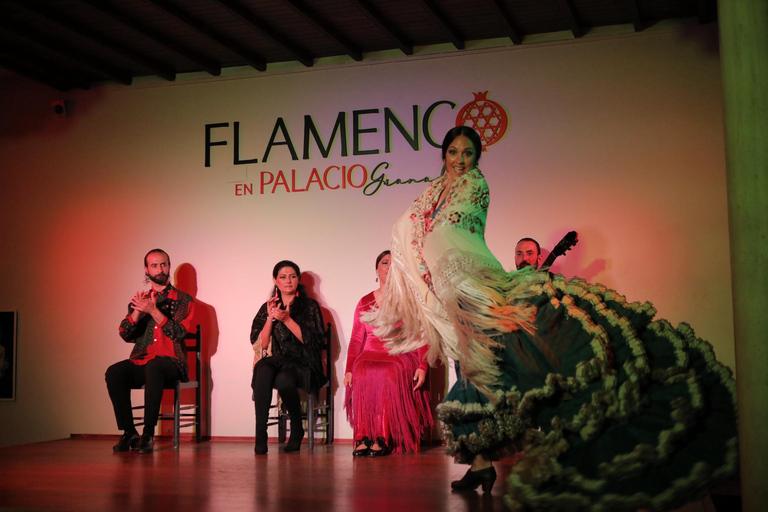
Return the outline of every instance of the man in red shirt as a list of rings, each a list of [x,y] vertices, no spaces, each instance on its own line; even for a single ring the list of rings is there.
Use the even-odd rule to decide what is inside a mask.
[[[175,385],[177,381],[189,381],[186,351],[185,334],[191,327],[194,304],[192,297],[170,285],[170,259],[167,253],[160,249],[152,249],[144,258],[145,275],[151,286],[150,290],[137,292],[128,305],[128,314],[121,322],[119,332],[124,341],[134,344],[130,357],[109,367],[106,373],[106,381],[118,426],[124,433],[113,449],[116,453],[135,449],[141,454],[153,453],[154,436],[164,389]],[[143,433],[140,437],[134,425],[131,401],[131,389],[145,388],[145,412]]]

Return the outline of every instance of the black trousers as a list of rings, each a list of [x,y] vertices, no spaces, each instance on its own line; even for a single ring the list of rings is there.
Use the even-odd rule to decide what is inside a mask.
[[[105,377],[110,398],[112,402],[118,429],[126,431],[135,429],[131,401],[131,390],[145,386],[145,404],[144,419],[145,429],[149,428],[154,429],[157,423],[164,389],[174,387],[176,383],[181,377],[180,371],[173,358],[167,357],[156,357],[143,365],[137,365],[127,359],[114,364],[107,369]]]
[[[256,424],[256,436],[263,435],[266,441],[268,416],[272,398],[272,389],[276,388],[288,412],[291,423],[291,433],[301,430],[301,407],[298,389],[299,378],[295,370],[291,368],[285,368],[278,363],[264,360],[256,367],[253,381]]]

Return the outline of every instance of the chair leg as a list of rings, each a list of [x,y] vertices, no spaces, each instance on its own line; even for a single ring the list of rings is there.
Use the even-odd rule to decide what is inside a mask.
[[[174,426],[174,448],[179,448],[180,428],[180,389],[178,383],[174,389],[174,414],[173,418]]]
[[[314,446],[314,435],[315,419],[314,412],[315,414],[314,405],[314,393],[310,391],[308,394],[307,411],[308,435],[309,439],[308,440],[309,449],[312,450]]]
[[[333,399],[330,387],[326,389],[327,396],[328,410],[328,438],[327,443],[333,444],[334,440],[334,422],[335,424],[334,415],[334,408]]]
[[[202,383],[198,376],[198,381],[196,389],[196,393],[195,418],[195,429],[196,443],[200,443],[202,434],[202,398],[201,387]]]
[[[285,443],[287,432],[287,413],[281,409],[278,409],[278,443]]]

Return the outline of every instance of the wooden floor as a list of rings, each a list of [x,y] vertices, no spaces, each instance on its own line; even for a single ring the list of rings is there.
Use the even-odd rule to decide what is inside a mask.
[[[503,502],[503,479],[498,479],[491,495],[451,493],[449,482],[462,476],[468,466],[454,465],[439,446],[430,447],[418,454],[396,455],[374,459],[358,459],[351,456],[352,444],[316,445],[311,454],[305,441],[299,453],[283,454],[280,445],[271,442],[267,456],[254,456],[252,442],[215,441],[198,444],[183,440],[178,450],[173,449],[171,439],[158,439],[154,454],[113,453],[111,447],[118,438],[85,438],[81,437],[0,449],[0,509],[93,512],[128,511],[253,511],[267,512],[308,511],[420,512],[441,511],[508,511]],[[509,473],[509,464],[496,466],[501,478]]]
[[[455,465],[439,446],[429,447],[418,454],[396,455],[375,459],[358,459],[351,456],[352,444],[317,445],[311,454],[305,442],[299,453],[285,454],[277,443],[270,443],[268,456],[254,456],[252,441],[215,441],[198,444],[183,440],[179,449],[174,451],[171,438],[158,438],[154,454],[112,453],[117,436],[81,437],[0,449],[0,510],[102,512],[121,511],[202,511],[317,512],[334,511],[389,512],[472,511],[493,512],[508,511],[503,501],[504,481],[510,470],[512,460],[495,464],[499,477],[491,494],[450,492],[450,481],[461,477],[468,466]],[[715,496],[716,509],[710,497],[685,507],[681,511],[740,511],[740,498],[736,501],[737,483]]]

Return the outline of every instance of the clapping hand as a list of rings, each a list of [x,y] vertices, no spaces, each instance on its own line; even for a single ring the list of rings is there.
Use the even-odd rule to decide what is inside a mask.
[[[274,295],[267,301],[267,306],[268,320],[284,322],[290,317],[290,306],[285,307],[285,309],[281,309],[282,303],[276,288]]]
[[[267,308],[268,320],[274,322],[276,319],[274,313],[279,309],[278,305],[279,305],[280,300],[276,292],[267,302]]]
[[[271,314],[275,321],[279,321],[284,323],[290,316],[290,305],[287,305],[284,310],[279,307],[275,307]]]
[[[156,308],[156,294],[154,294],[150,291],[139,291],[131,300],[131,304],[135,310],[143,314],[151,314]]]

